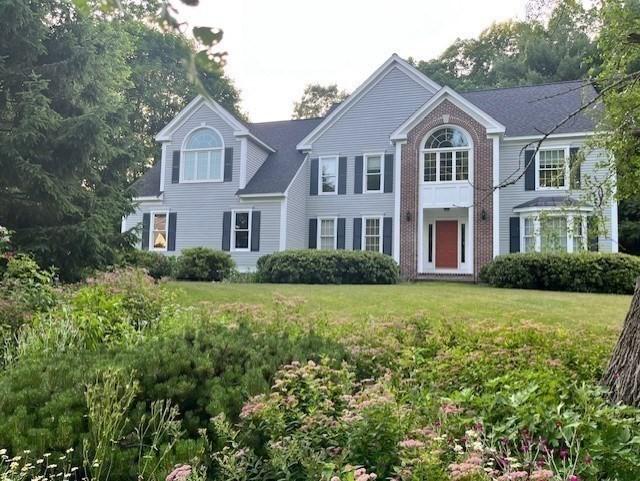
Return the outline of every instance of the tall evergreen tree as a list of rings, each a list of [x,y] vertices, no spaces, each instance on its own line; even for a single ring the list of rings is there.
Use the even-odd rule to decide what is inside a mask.
[[[129,87],[129,69],[125,60],[132,50],[125,34],[115,29],[111,23],[80,14],[66,0],[0,0],[0,224],[14,231],[13,243],[20,250],[30,252],[44,265],[55,265],[64,279],[76,279],[89,267],[103,266],[113,261],[115,249],[126,240],[119,233],[118,227],[122,215],[131,210],[130,196],[125,187],[136,140],[130,135],[124,91]]]

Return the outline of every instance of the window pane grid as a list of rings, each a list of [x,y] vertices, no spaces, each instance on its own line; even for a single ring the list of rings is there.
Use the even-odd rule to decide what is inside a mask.
[[[523,234],[524,242],[524,252],[535,252],[535,235],[534,220],[531,218],[524,218],[524,230]]]
[[[456,154],[456,180],[460,181],[463,180],[468,180],[469,171],[468,170],[469,167],[468,162],[468,151],[457,151]]]
[[[453,174],[453,152],[440,152],[440,181],[451,181]]]
[[[539,183],[540,187],[554,187],[556,188],[565,186],[565,153],[563,149],[556,149],[552,150],[544,150],[539,152]]]
[[[369,251],[380,251],[380,218],[369,218],[365,220],[365,229],[364,250]]]
[[[428,152],[424,154],[424,172],[423,176],[425,182],[432,182],[436,181],[437,168],[436,165],[436,158],[437,154],[434,152]]]
[[[335,219],[321,219],[320,224],[320,249],[327,250],[331,250],[335,248]]]
[[[541,219],[540,223],[541,229],[541,248],[542,252],[567,252],[567,221],[566,217],[549,217]]]

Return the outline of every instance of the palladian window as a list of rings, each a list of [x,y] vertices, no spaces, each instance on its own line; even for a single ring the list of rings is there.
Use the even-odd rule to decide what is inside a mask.
[[[467,136],[460,130],[453,127],[446,127],[436,131],[429,136],[423,146],[422,153],[422,182],[441,182],[468,181],[470,169],[470,153],[471,147]]]
[[[182,165],[181,182],[200,182],[223,181],[224,157],[224,147],[222,139],[214,130],[207,128],[203,128],[197,130],[191,134],[187,142],[183,151],[184,155]]]

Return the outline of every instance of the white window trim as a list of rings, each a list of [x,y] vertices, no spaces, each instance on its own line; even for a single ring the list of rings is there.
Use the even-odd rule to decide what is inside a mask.
[[[184,138],[180,153],[181,157],[180,163],[179,182],[182,183],[219,183],[224,182],[225,171],[225,144],[224,139],[218,130],[213,127],[209,126],[203,124],[191,130]],[[186,154],[190,152],[210,152],[213,151],[221,151],[221,173],[220,178],[212,179],[200,179],[184,180],[184,171],[186,163]],[[207,129],[211,130],[219,136],[222,146],[218,148],[208,149],[187,149],[186,146],[192,135],[197,131],[203,129]],[[210,165],[210,154],[209,156],[209,167]]]
[[[548,209],[544,210],[532,211],[520,213],[520,240],[521,252],[527,252],[524,250],[525,242],[525,219],[529,218],[533,219],[534,252],[541,252],[541,246],[542,238],[540,216],[542,212],[548,212],[548,217],[565,217],[567,221],[566,228],[567,253],[573,253],[574,223],[578,217],[581,219],[582,229],[582,236],[583,250],[587,250],[587,213],[585,209],[581,210],[575,210],[566,212],[556,209],[553,210]]]
[[[382,253],[383,251],[383,228],[384,216],[362,216],[361,241],[361,249],[359,250],[366,251],[366,221],[369,219],[379,219],[379,230],[378,234],[379,242],[379,252]]]
[[[429,132],[422,140],[421,145],[419,162],[420,172],[420,185],[461,185],[473,182],[474,167],[474,147],[472,138],[466,130],[456,125],[441,125]],[[468,151],[468,180],[456,180],[457,155],[454,155],[452,161],[452,180],[448,181],[440,181],[440,152],[458,152],[461,151]],[[429,137],[435,132],[445,128],[452,128],[458,130],[464,134],[469,145],[465,147],[435,148],[424,148],[424,144]],[[424,181],[424,153],[436,153],[436,181]]]
[[[337,195],[339,187],[339,155],[333,156],[323,156],[319,157],[318,166],[318,195]],[[322,166],[324,161],[335,161],[335,177],[336,179],[335,184],[335,188],[333,192],[323,192],[322,185]]]
[[[251,250],[252,230],[252,209],[238,209],[236,210],[232,210],[231,223],[231,252],[248,252]],[[236,248],[236,228],[235,230],[236,222],[236,215],[240,213],[248,213],[248,244],[247,248]]]
[[[324,216],[326,217],[318,217],[317,219],[316,250],[322,250],[321,245],[321,239],[322,237],[321,232],[321,228],[322,220],[332,220],[334,223],[333,248],[333,250],[337,250],[337,241],[338,217],[330,217]]]
[[[169,238],[168,240],[169,226],[169,211],[151,211],[150,214],[149,242],[149,250],[159,252],[167,252],[168,248]],[[155,215],[166,215],[165,229],[166,247],[164,248],[158,248],[154,247],[154,243],[155,221]]]
[[[535,174],[536,190],[567,191],[570,187],[570,146],[566,145],[560,145],[558,146],[548,146],[543,148],[539,148],[535,155]],[[552,151],[554,150],[564,150],[564,168],[565,172],[564,179],[564,186],[558,187],[546,187],[540,186],[540,151]]]
[[[385,152],[378,153],[367,153],[363,154],[363,193],[384,193],[385,157]],[[368,170],[368,159],[371,157],[375,157],[379,156],[381,160],[380,173],[380,188],[376,190],[370,190],[367,188]]]

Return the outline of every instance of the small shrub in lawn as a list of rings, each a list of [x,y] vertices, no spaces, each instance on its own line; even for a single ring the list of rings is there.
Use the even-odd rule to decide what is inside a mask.
[[[278,283],[327,284],[393,284],[399,281],[399,268],[396,262],[389,256],[373,252],[337,250],[333,251],[321,250],[293,250],[274,253],[261,257],[258,261],[257,266],[259,279],[263,282]]]
[[[172,276],[176,260],[174,256],[163,255],[163,254],[156,252],[137,250],[133,250],[126,253],[123,260],[123,263],[128,266],[144,268],[151,277],[155,279],[160,279]]]
[[[229,276],[235,267],[235,263],[229,254],[225,252],[202,247],[197,247],[183,250],[176,263],[175,272],[175,277],[182,280],[201,281],[221,281]]]
[[[493,286],[499,287],[567,291],[628,294],[633,292],[636,279],[640,276],[640,258],[624,254],[612,254],[584,252],[575,254],[561,253],[522,253],[499,256],[483,268],[480,274],[481,280]]]

